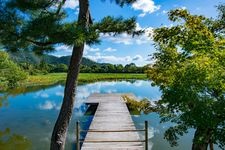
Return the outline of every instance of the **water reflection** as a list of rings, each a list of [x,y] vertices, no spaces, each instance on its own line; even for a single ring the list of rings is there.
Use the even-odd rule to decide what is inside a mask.
[[[39,87],[24,89],[18,89],[15,91],[11,91],[7,93],[7,97],[2,102],[8,105],[3,105],[0,109],[0,131],[5,131],[6,127],[11,129],[11,133],[15,133],[19,135],[27,137],[32,142],[32,149],[43,150],[49,149],[50,141],[52,130],[60,108],[63,96],[64,86],[60,84],[49,87]],[[73,116],[70,125],[67,138],[66,149],[74,149],[75,145],[74,143],[75,139],[75,127],[76,121],[80,121],[81,127],[86,129],[90,123],[93,117],[84,115],[88,107],[84,103],[88,96],[94,93],[132,93],[139,99],[147,98],[153,101],[158,100],[161,95],[158,88],[152,87],[149,81],[137,80],[132,80],[130,81],[114,81],[106,82],[108,81],[92,83],[84,85],[79,85],[77,90],[76,99]],[[163,139],[163,133],[170,124],[160,124],[159,116],[155,113],[146,114],[140,113],[141,114],[132,116],[133,119],[137,128],[143,128],[145,119],[149,121],[149,142],[152,149],[162,150],[167,149],[180,149],[185,150],[190,149],[192,134],[185,137],[180,141],[180,147],[171,148],[166,140]]]
[[[31,149],[32,145],[30,140],[23,136],[16,134],[10,132],[12,131],[8,128],[4,129],[6,130],[0,131],[0,150],[15,150],[13,149],[22,150],[27,150]]]
[[[1,94],[0,95],[0,109],[2,107],[6,107],[8,104],[7,100],[8,98],[8,94],[3,93]]]

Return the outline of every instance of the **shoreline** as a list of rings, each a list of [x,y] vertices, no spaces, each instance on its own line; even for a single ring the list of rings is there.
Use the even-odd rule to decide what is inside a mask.
[[[147,75],[145,74],[126,73],[80,73],[78,79],[78,84],[83,84],[96,82],[101,81],[108,81],[127,80],[147,80]],[[23,88],[33,87],[44,86],[48,86],[56,84],[64,84],[66,80],[66,77],[67,73],[49,73],[51,74],[41,75],[29,75],[27,79],[20,82],[19,81],[19,86],[12,89],[10,89],[6,90],[6,91],[16,89]],[[5,92],[5,91],[1,91],[1,92]]]

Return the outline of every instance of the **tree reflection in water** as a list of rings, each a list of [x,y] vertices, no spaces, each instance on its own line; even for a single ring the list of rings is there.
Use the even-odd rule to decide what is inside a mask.
[[[7,100],[8,96],[7,94],[0,94],[0,108],[4,106],[7,106],[8,104]]]
[[[15,150],[13,149],[20,150],[30,150],[32,146],[31,141],[25,137],[17,134],[11,133],[10,129],[8,128],[4,129],[6,130],[0,131],[0,150]]]

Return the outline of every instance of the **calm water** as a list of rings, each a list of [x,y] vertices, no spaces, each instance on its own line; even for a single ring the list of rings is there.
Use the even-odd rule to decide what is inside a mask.
[[[42,87],[34,89],[28,89],[29,91],[21,89],[10,94],[4,95],[4,99],[0,100],[0,150],[17,149],[24,149],[45,150],[49,149],[51,133],[60,108],[63,95],[64,85],[56,85],[46,88],[47,87]],[[66,147],[67,150],[75,149],[74,140],[75,142],[75,124],[78,119],[81,122],[82,128],[87,128],[91,121],[92,116],[85,116],[84,114],[87,108],[84,102],[89,95],[93,93],[134,93],[139,99],[143,98],[147,98],[151,100],[156,100],[160,98],[160,93],[158,87],[152,87],[149,81],[136,80],[138,81],[99,82],[81,85],[78,88],[76,102],[72,119],[69,128]],[[191,143],[193,134],[191,130],[190,133],[179,140],[179,147],[175,147],[171,148],[166,140],[163,139],[163,133],[170,124],[160,124],[158,115],[152,112],[151,114],[145,115],[132,116],[133,119],[137,128],[143,128],[143,124],[145,120],[149,120],[149,140],[150,144],[149,147],[154,150],[167,150],[171,149],[176,150],[186,150],[191,149]],[[0,94],[2,98],[3,94]]]

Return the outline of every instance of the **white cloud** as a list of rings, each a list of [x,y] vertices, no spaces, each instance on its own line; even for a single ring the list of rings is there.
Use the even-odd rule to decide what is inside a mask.
[[[79,13],[79,8],[76,8],[75,15],[78,15]]]
[[[72,48],[73,50],[72,46],[60,45],[59,45],[55,47],[55,50],[60,54],[54,54],[54,55],[59,57],[64,56],[71,55],[72,53]],[[101,50],[98,48],[93,48],[87,45],[85,45],[84,51],[84,55],[86,55],[90,52],[97,52]]]
[[[152,27],[142,28],[144,27],[141,27],[137,22],[136,26],[136,30],[145,30],[145,33],[141,34],[143,35],[132,37],[132,35],[129,35],[125,33],[115,36],[108,34],[101,34],[101,39],[104,40],[110,41],[114,43],[120,44],[131,45],[135,44],[142,45],[140,44],[150,43],[152,41],[153,29]]]
[[[98,48],[94,48],[87,45],[85,45],[84,50],[84,56],[88,55],[90,52],[99,52],[101,50]]]
[[[137,87],[143,86],[144,81],[142,80],[138,80],[134,82],[133,85]],[[139,98],[137,99],[141,99],[143,98]]]
[[[40,97],[44,98],[48,98],[50,96],[46,93],[42,93],[41,92]]]
[[[172,6],[179,9],[187,9],[187,7],[185,6],[175,4],[175,5]]]
[[[134,56],[132,60],[135,61],[143,59],[144,58],[140,55],[135,55],[137,56]]]
[[[147,59],[146,57],[146,61],[152,61],[152,58],[148,57]]]
[[[85,45],[85,49],[84,50],[88,52],[97,52],[101,50],[98,48],[93,48],[87,45]]]
[[[99,48],[93,48],[87,45],[85,45],[84,55],[85,57],[97,62],[102,63],[122,64],[125,65],[134,62],[137,66],[141,66],[145,65],[149,63],[149,59],[148,61],[147,58],[142,57],[140,54],[138,54],[134,56],[120,56],[108,55],[105,53],[101,53],[104,52],[113,52],[118,50],[110,47],[109,47],[103,50],[102,50]],[[145,35],[144,35],[138,39],[132,39],[132,37],[128,37],[127,40],[127,41],[132,42],[136,41],[136,44],[140,44],[149,42],[149,43],[151,42],[151,38],[145,32]],[[62,45],[55,48],[59,51],[62,51],[62,55],[59,56],[61,56],[70,54],[68,52],[71,54],[71,50],[66,46]],[[56,93],[57,96],[63,96],[63,93]],[[137,28],[140,28],[139,24]],[[128,44],[132,44],[134,43],[130,43]]]
[[[124,63],[128,63],[132,61],[132,58],[130,56],[120,57],[109,55],[102,55],[99,53],[95,55],[87,55],[86,57],[94,61],[101,63],[111,63],[115,64]]]
[[[45,101],[44,104],[40,104],[39,107],[41,110],[50,110],[54,109],[59,110],[60,108],[60,106],[58,105],[56,105],[56,103],[49,100],[47,101]]]
[[[162,15],[167,15],[168,11],[167,10],[163,10],[160,12],[156,13],[157,16]]]
[[[118,50],[110,47],[107,48],[102,51],[107,52],[114,52]]]
[[[65,4],[64,4],[63,8],[67,8],[74,9],[79,6],[79,1],[77,0],[66,0]]]
[[[152,0],[137,0],[136,2],[132,4],[132,8],[135,10],[141,10],[142,12],[139,16],[139,17],[143,17],[147,14],[150,14],[160,9],[160,5],[155,5],[154,1]]]
[[[106,55],[99,53],[94,54],[96,55],[87,55],[86,57],[94,61],[101,63],[105,63],[120,64],[124,64],[122,65],[128,64],[134,62],[137,64],[135,65],[141,66],[146,65],[144,64],[150,63],[146,61],[146,58],[144,58],[140,55],[135,55],[134,57],[128,56],[120,56],[122,57],[110,55]]]
[[[71,47],[64,45],[60,45],[54,48],[56,49],[54,50],[58,51],[71,52],[72,52],[72,47]]]
[[[182,6],[181,9],[186,10],[184,9],[188,9],[184,6]]]
[[[41,92],[37,92],[34,97],[35,98],[49,98],[49,94],[48,94],[44,92],[40,91]]]
[[[101,34],[101,38],[112,42],[114,43],[121,44],[121,43],[126,45],[130,45],[133,44],[133,40],[132,37],[125,33],[124,33],[122,34],[121,34],[117,36],[113,36],[109,34]]]
[[[60,91],[58,91],[58,93],[57,91],[55,95],[61,97],[65,96],[64,95],[64,93]]]
[[[56,53],[54,53],[52,54],[58,57],[71,55],[72,53],[72,48],[73,50],[72,46],[61,45],[57,45],[55,48]]]
[[[167,14],[169,12],[167,10],[163,10],[162,12],[163,14]]]

